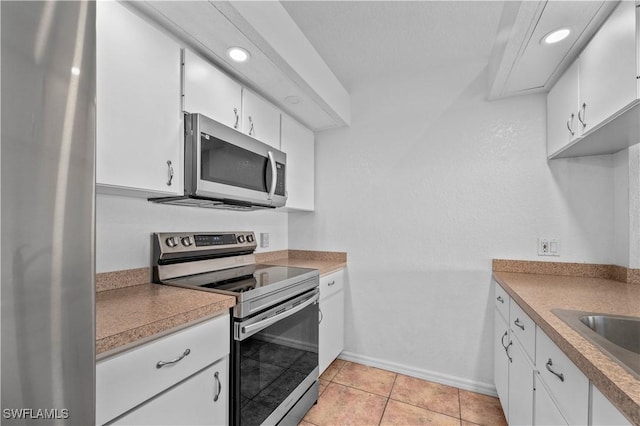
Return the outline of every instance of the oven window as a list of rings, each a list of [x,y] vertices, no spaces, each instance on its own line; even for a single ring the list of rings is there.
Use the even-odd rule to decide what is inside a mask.
[[[259,425],[294,392],[303,381],[314,372],[317,376],[318,358],[318,303],[309,306],[295,314],[274,324],[245,340],[235,342],[239,360],[239,397],[240,425]]]
[[[268,192],[268,188],[271,182],[271,169],[268,165],[268,158],[244,149],[206,134],[202,132],[201,137],[201,180],[230,185],[263,192]]]

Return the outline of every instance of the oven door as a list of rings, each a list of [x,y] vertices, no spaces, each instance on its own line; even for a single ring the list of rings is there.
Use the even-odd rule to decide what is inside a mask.
[[[318,288],[315,289],[257,315],[245,320],[236,319],[234,324],[233,363],[232,420],[234,425],[244,425],[276,424],[291,411],[301,410],[303,414],[317,399],[318,361]],[[315,396],[311,395],[315,388]]]
[[[192,127],[186,147],[188,151],[186,157],[191,157],[192,164],[191,177],[193,186],[191,190],[195,196],[219,199],[225,199],[276,207],[285,206],[286,194],[285,180],[286,154],[238,131],[199,114],[192,114],[190,118]]]

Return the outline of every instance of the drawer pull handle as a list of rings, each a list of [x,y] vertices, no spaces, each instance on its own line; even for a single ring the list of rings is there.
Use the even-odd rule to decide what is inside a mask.
[[[219,376],[219,372],[215,372],[214,377],[215,381],[217,382],[218,388],[216,395],[214,395],[213,401],[216,402],[217,402],[221,393],[222,387],[221,382]]]
[[[188,355],[190,354],[190,349],[186,349],[182,355],[170,361],[158,361],[156,365],[157,370],[158,369],[164,367],[164,366],[174,364],[180,361]]]
[[[505,347],[505,351],[510,363],[514,362],[513,361],[508,352],[509,348],[513,343],[511,340],[508,345]]]
[[[521,323],[520,322],[519,318],[516,318],[515,322],[514,320],[514,324],[520,328],[524,331],[525,329],[524,325]]]
[[[166,165],[167,163],[168,169],[168,180],[166,184],[167,186],[171,186],[172,184],[172,180],[174,176],[174,169],[173,169],[171,160],[167,160]]]
[[[551,359],[550,357],[546,364],[546,369],[560,379],[560,381],[564,382],[564,377],[563,373],[558,373],[556,372],[551,368],[553,364]]]
[[[500,303],[504,303],[504,300],[501,296],[497,296],[496,300],[497,298],[497,302],[498,300]]]
[[[324,318],[324,316],[320,308],[319,309],[319,320],[318,324],[321,324]]]
[[[332,286],[335,285],[336,281],[334,280],[330,282],[329,281],[328,286]]]
[[[233,110],[235,117],[235,122],[233,126],[234,129],[237,129],[238,127],[239,121],[239,117],[238,110],[239,109],[235,108]]]

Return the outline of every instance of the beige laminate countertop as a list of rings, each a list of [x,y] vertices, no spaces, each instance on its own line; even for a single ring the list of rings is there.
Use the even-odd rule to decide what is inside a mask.
[[[150,272],[149,267],[97,274],[96,284],[96,356],[102,358],[189,325],[225,313],[237,303],[235,297],[202,291],[149,283]],[[318,269],[322,276],[346,267],[346,253],[290,250],[256,254],[256,260],[260,263],[275,265]]]
[[[176,330],[184,326],[222,314],[226,314],[236,303],[235,297],[200,291],[150,283],[105,291],[96,293],[96,354],[99,358],[103,353],[129,347],[134,344],[141,343],[152,337],[157,337],[161,333]]]
[[[494,277],[497,281],[515,301],[601,391],[612,402],[634,423],[640,424],[640,381],[554,314],[551,309],[566,309],[640,317],[640,285],[623,283],[607,279],[506,272],[493,272]]]

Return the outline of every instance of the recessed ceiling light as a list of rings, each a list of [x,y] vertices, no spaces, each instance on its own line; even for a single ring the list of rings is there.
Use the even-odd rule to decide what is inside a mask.
[[[77,76],[80,75],[80,69],[77,67],[73,67],[72,66],[71,71],[72,74]]]
[[[243,62],[247,61],[250,57],[250,55],[248,51],[242,48],[238,47],[233,47],[228,49],[227,53],[231,59],[237,62]]]
[[[568,37],[571,32],[569,28],[560,28],[562,29],[555,30],[549,33],[543,37],[542,41],[546,44],[553,44],[561,41]]]

